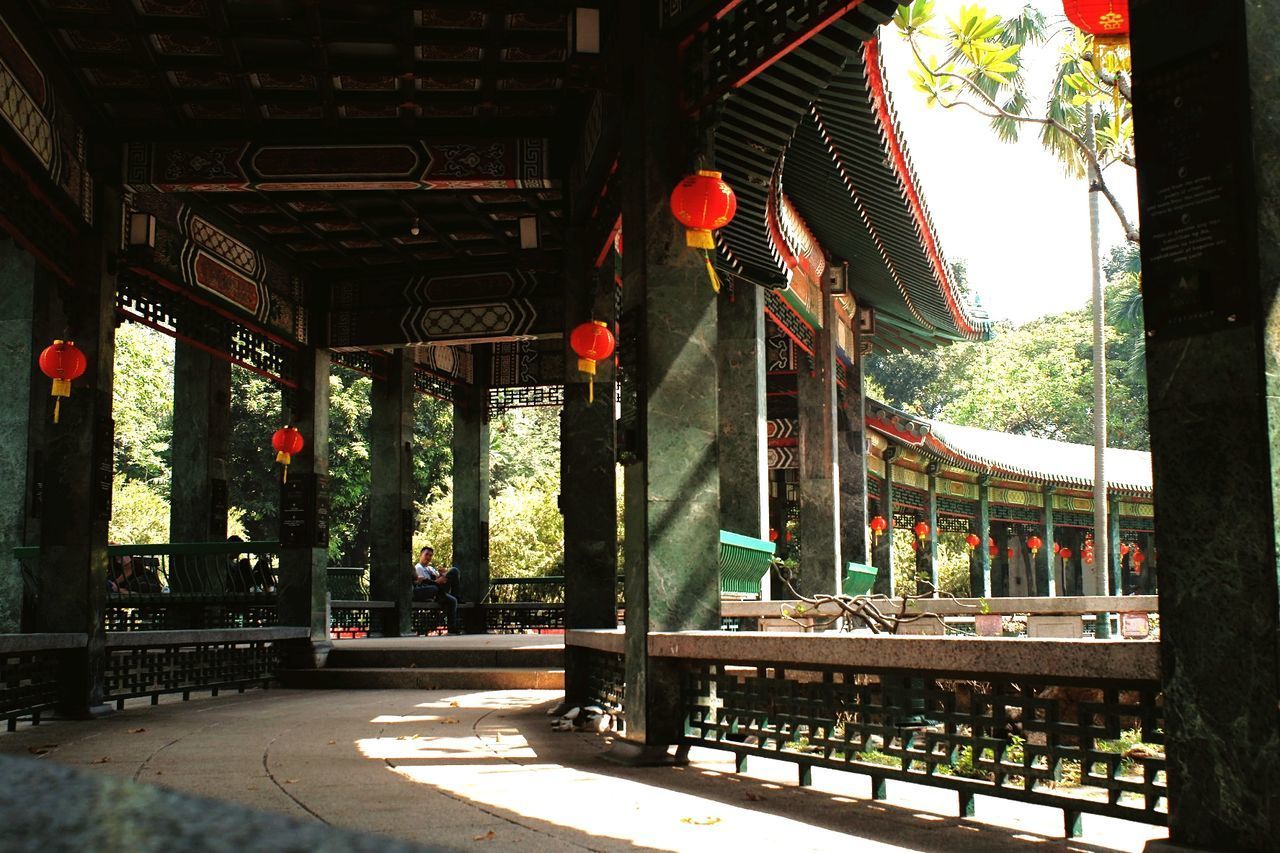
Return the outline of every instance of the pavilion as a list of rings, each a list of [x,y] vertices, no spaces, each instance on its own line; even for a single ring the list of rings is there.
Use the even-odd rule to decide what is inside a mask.
[[[338,362],[373,376],[370,587],[383,635],[410,631],[412,398],[423,391],[454,403],[454,560],[467,568],[463,598],[479,602],[488,590],[488,420],[495,407],[560,403],[569,694],[625,707],[624,759],[667,762],[670,747],[712,742],[739,754],[785,747],[802,728],[821,752],[796,755],[802,785],[815,764],[865,771],[871,743],[902,760],[872,778],[923,776],[958,792],[963,813],[984,792],[1062,808],[1069,832],[1085,811],[1165,824],[1179,843],[1257,845],[1277,830],[1280,656],[1271,449],[1276,345],[1270,334],[1277,226],[1256,204],[1274,196],[1276,140],[1269,104],[1277,13],[1238,4],[1185,39],[1190,2],[1132,2],[1154,479],[1118,478],[1111,491],[1118,528],[1154,538],[1161,556],[1161,643],[1038,645],[1036,640],[720,635],[719,530],[765,539],[794,499],[803,546],[797,590],[834,593],[848,561],[874,564],[890,584],[891,554],[870,546],[869,517],[977,530],[1017,552],[1028,530],[1085,529],[1093,498],[1071,459],[1052,466],[1039,449],[905,416],[864,399],[863,356],[985,338],[990,325],[954,284],[885,92],[876,37],[895,0],[722,0],[577,4],[506,0],[327,3],[298,0],[13,0],[0,9],[0,281],[5,411],[0,547],[32,549],[39,587],[28,631],[0,646],[1,717],[48,709],[84,716],[121,697],[268,681],[281,666],[322,667],[331,647],[326,603],[329,368]],[[289,422],[307,438],[282,487],[278,590],[267,626],[175,631],[106,630],[114,327],[138,321],[176,337],[173,540],[205,544],[225,539],[230,364],[253,370],[280,385]],[[715,236],[719,293],[667,207],[672,187],[697,168],[717,168],[738,196],[738,215]],[[36,357],[53,339],[74,340],[88,361],[57,421]],[[600,362],[592,402],[565,333],[594,318],[617,330],[617,362]],[[625,488],[625,634],[617,634],[615,481]],[[18,627],[24,583],[17,563],[0,573],[0,630]],[[1085,770],[1101,799],[1072,799],[1051,789],[1065,761]],[[1048,549],[1016,558],[1027,585],[1059,591]],[[1132,729],[1169,749],[1122,761],[1102,747]],[[1000,732],[1012,707],[1029,738],[1011,775]],[[994,596],[990,550],[977,549],[974,580]],[[943,728],[927,737],[903,736],[904,720],[928,716]],[[996,781],[952,774],[963,750]],[[1118,535],[1102,566],[1121,567]]]

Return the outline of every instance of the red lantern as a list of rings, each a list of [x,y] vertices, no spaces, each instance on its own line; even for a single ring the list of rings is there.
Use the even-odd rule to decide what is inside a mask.
[[[1070,560],[1073,555],[1072,549],[1068,547],[1064,547],[1059,550],[1058,555],[1065,563]]]
[[[715,250],[715,241],[712,232],[728,224],[736,214],[736,198],[732,189],[721,178],[719,171],[700,170],[695,174],[684,178],[673,190],[670,199],[670,209],[675,218],[686,227],[686,243],[689,247],[703,250],[705,262],[713,289],[718,293],[720,286],[709,251]]]
[[[1082,557],[1085,562],[1091,564],[1094,562],[1095,550],[1091,544],[1086,544],[1082,552]]]
[[[966,542],[970,550],[973,551],[980,543],[980,539],[976,534],[971,532],[966,537]]]
[[[42,351],[38,360],[41,371],[52,380],[51,396],[55,397],[53,421],[56,425],[59,421],[61,399],[70,396],[72,382],[84,374],[87,367],[87,359],[81,350],[71,341],[55,340],[52,345]]]
[[[1014,549],[1010,546],[1006,551],[1006,557],[1011,560],[1014,555]]]
[[[581,324],[572,331],[570,337],[570,346],[578,356],[578,370],[589,377],[589,403],[594,403],[594,379],[596,372],[596,363],[611,356],[615,348],[615,338],[604,321],[593,320]]]
[[[918,541],[922,541],[928,537],[930,530],[929,526],[925,521],[921,520],[914,525],[913,529]]]
[[[1027,539],[1027,545],[1030,550],[1032,557],[1036,556],[1043,543],[1042,539],[1037,536],[1033,535]]]
[[[777,529],[770,528],[769,533],[769,542],[775,542],[778,540],[779,536]]]
[[[1053,550],[1055,554],[1055,555],[1059,553],[1061,549],[1061,547],[1056,541],[1053,545]]]
[[[1081,30],[1097,37],[1117,41],[1124,41],[1129,33],[1129,19],[1128,0],[1063,0],[1064,13],[1070,22]]]
[[[879,538],[887,529],[888,525],[886,519],[882,516],[877,515],[870,520],[869,525],[873,538],[873,545],[878,543]]]
[[[1145,556],[1140,549],[1135,547],[1133,554],[1133,565],[1135,574],[1141,574],[1141,570],[1142,564],[1145,560]]]
[[[988,542],[988,548],[990,557],[994,559],[998,556],[998,548],[992,537],[989,537]]]
[[[1127,544],[1122,543],[1119,547],[1119,553],[1121,557],[1127,556],[1131,550]]]
[[[276,431],[272,438],[272,446],[277,452],[276,461],[284,465],[283,482],[287,482],[287,472],[292,456],[300,452],[304,446],[304,440],[302,435],[295,427],[287,426]]]

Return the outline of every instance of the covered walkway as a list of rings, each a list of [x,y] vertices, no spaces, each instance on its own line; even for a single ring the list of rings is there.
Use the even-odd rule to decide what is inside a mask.
[[[696,749],[687,768],[625,768],[599,759],[607,741],[594,735],[551,732],[544,712],[561,694],[549,691],[270,691],[133,708],[98,721],[45,723],[0,739],[0,753],[38,757],[95,773],[131,779],[315,822],[447,848],[544,850],[707,849],[832,850],[854,844],[858,850],[1137,850],[1163,829],[1091,816],[1082,838],[1064,841],[1058,811],[979,797],[977,818],[955,818],[955,800],[946,792],[890,782],[887,801],[872,802],[865,776],[817,770],[812,788],[796,788],[792,766],[756,760],[747,774],[735,776],[730,754]]]

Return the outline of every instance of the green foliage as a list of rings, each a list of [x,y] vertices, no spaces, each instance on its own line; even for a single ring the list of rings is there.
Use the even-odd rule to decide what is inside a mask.
[[[868,358],[868,385],[883,393],[882,401],[918,416],[1011,433],[1092,444],[1092,332],[1091,307],[1045,317],[1017,326],[998,324],[991,342],[963,343],[925,354],[906,353]],[[1108,286],[1107,356],[1108,360],[1108,445],[1116,448],[1148,449],[1144,338],[1142,334],[1140,292],[1136,276],[1125,274]]]
[[[450,403],[421,394],[414,403],[414,438],[413,471],[416,500],[424,500],[431,494],[445,492],[452,475],[451,441],[453,426],[453,411]]]
[[[112,514],[108,531],[108,541],[118,544],[138,544],[167,542],[169,537],[169,502],[153,485],[141,480],[129,479],[118,472],[113,479]]]
[[[976,591],[971,591],[970,568],[971,553],[965,540],[966,533],[943,532],[937,535],[938,551],[939,591],[959,597],[968,597]],[[914,548],[915,537],[911,530],[894,529],[893,533],[895,589],[898,594],[905,592],[916,593],[918,580],[928,581],[929,577],[921,556]]]
[[[174,342],[172,338],[139,324],[125,323],[117,330],[113,395],[113,416],[115,421],[114,450],[114,470],[128,480],[146,483],[165,501],[169,492],[173,419],[173,400]]]
[[[329,418],[330,440],[329,452],[330,492],[330,560],[334,565],[367,566],[369,545],[369,494],[371,473],[368,438],[371,413],[370,394],[373,382],[367,377],[345,368],[335,366],[331,372]]]

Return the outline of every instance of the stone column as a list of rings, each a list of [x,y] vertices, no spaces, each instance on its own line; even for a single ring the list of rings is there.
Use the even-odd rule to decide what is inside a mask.
[[[1119,499],[1113,496],[1109,502],[1108,520],[1109,532],[1108,540],[1107,569],[1110,573],[1110,594],[1116,596],[1124,595],[1124,590],[1119,549],[1121,543]],[[1102,554],[1095,554],[1095,560],[1103,558]]]
[[[415,366],[412,349],[404,348],[393,352],[386,362],[386,378],[373,381],[371,392],[370,443],[371,484],[370,489],[370,599],[395,602],[395,609],[375,611],[374,631],[391,637],[411,634],[412,565],[415,557],[413,484],[414,376]]]
[[[231,385],[231,364],[189,343],[178,341],[175,345],[174,395],[170,529],[170,542],[211,542],[224,540],[227,535],[228,481],[227,463],[230,455],[231,429],[230,391]]]
[[[1280,714],[1280,597],[1277,584],[1280,487],[1280,293],[1280,223],[1275,210],[1280,191],[1280,125],[1277,121],[1280,5],[1261,2],[1215,4],[1211,16],[1189,0],[1133,0],[1132,10],[1135,109],[1151,435],[1157,533],[1160,609],[1170,804],[1170,840],[1189,847],[1221,849],[1272,849],[1280,832]],[[1185,28],[1195,19],[1194,38]]]
[[[977,572],[971,576],[971,595],[989,598],[993,596],[992,581],[992,561],[989,541],[994,538],[991,528],[989,494],[989,476],[983,475],[978,478],[979,499],[976,526],[980,542],[977,548],[977,558],[974,562]]]
[[[24,583],[21,564],[11,556],[14,548],[28,544],[27,516],[33,443],[32,426],[43,429],[43,399],[40,408],[41,421],[32,424],[33,376],[43,377],[36,368],[39,348],[47,344],[36,340],[36,333],[43,325],[37,316],[45,297],[36,297],[37,269],[33,258],[5,237],[0,237],[0,393],[7,404],[0,408],[0,481],[9,485],[0,492],[0,633],[16,633],[21,630]],[[38,393],[48,395],[47,379]],[[34,562],[28,567],[33,571],[37,568]]]
[[[680,673],[669,661],[647,657],[648,632],[718,628],[720,619],[718,556],[720,514],[717,397],[717,296],[711,291],[701,254],[686,248],[683,230],[670,214],[668,200],[672,186],[697,165],[693,150],[681,143],[693,139],[677,108],[681,69],[672,43],[656,36],[657,17],[646,3],[619,6],[625,32],[631,33],[624,94],[627,128],[622,157],[624,310],[621,319],[623,400],[620,439],[625,436],[626,683],[627,737],[615,742],[613,757],[638,763],[666,762],[666,747],[683,733],[683,714],[672,698],[680,693]]]
[[[868,565],[871,561],[870,544],[868,540],[867,446],[866,439],[864,368],[861,352],[861,337],[855,327],[853,352],[849,353],[850,363],[847,369],[847,383],[842,404],[839,408],[837,422],[838,433],[837,438],[839,482],[839,519],[841,563],[852,561]],[[844,568],[842,564],[839,577],[843,578]]]
[[[309,627],[311,632],[309,639],[292,645],[290,664],[298,668],[323,667],[330,649],[327,600],[329,476],[329,453],[330,353],[317,341],[295,353],[295,377],[299,386],[284,393],[286,419],[301,432],[305,443],[302,452],[293,456],[288,472],[288,481],[282,484],[280,522],[279,616],[281,625]],[[323,305],[317,300],[310,305],[309,327],[313,333],[325,327]]]
[[[885,471],[884,486],[882,498],[882,514],[888,524],[875,549],[875,565],[877,569],[877,576],[873,591],[878,594],[895,595],[893,538],[894,540],[894,504],[893,461],[897,454],[897,449],[891,446],[885,449],[883,455]]]
[[[565,300],[565,400],[561,420],[561,475],[560,508],[564,518],[565,619],[567,628],[615,628],[617,621],[617,534],[615,406],[616,392],[614,358],[596,364],[594,403],[588,403],[588,385],[577,365],[577,357],[569,347],[567,334],[579,324],[595,318],[616,330],[614,259],[611,253],[601,269],[571,269]]]
[[[720,528],[743,535],[764,539],[768,534],[768,485],[765,380],[763,289],[748,283],[738,283],[729,297],[720,299],[717,306],[717,328],[720,506]]]
[[[492,351],[489,345],[472,345],[473,365],[473,383],[456,386],[454,404],[454,430],[452,439],[453,473],[453,564],[460,569],[460,593],[463,602],[480,603],[488,590],[490,574],[489,551],[489,390],[492,365]],[[470,631],[484,631],[483,624],[472,622],[465,627]]]
[[[928,479],[927,503],[926,510],[927,514],[926,521],[929,529],[927,541],[922,544],[929,582],[935,590],[939,587],[937,511],[937,477],[940,467],[937,462],[930,462],[927,467]]]
[[[51,306],[49,329],[61,332],[54,336],[75,342],[85,355],[88,367],[83,377],[73,383],[72,396],[62,402],[60,423],[53,425],[48,381],[36,381],[43,392],[31,408],[39,461],[38,512],[40,518],[39,601],[35,626],[38,631],[88,633],[88,649],[68,657],[59,679],[60,711],[70,716],[86,716],[102,711],[106,654],[104,616],[108,560],[106,548],[111,509],[113,461],[112,395],[114,350],[114,275],[108,272],[113,255],[119,250],[120,198],[110,187],[101,189],[97,230],[70,251],[84,250],[74,288],[58,283],[43,275],[36,297],[61,303]]]
[[[836,372],[832,323],[836,322],[830,293],[824,293],[822,327],[815,329],[815,352],[810,370],[802,362],[797,369],[798,405],[800,532],[801,553],[797,590],[801,595],[830,594],[839,591],[841,574],[840,535],[840,497],[837,488],[839,477],[836,444]]]
[[[1055,535],[1054,522],[1053,496],[1055,489],[1051,486],[1045,486],[1043,491],[1044,507],[1044,539],[1043,546],[1037,560],[1037,568],[1043,572],[1044,585],[1038,588],[1037,594],[1053,597],[1058,595],[1058,581],[1056,577],[1056,556],[1053,549]]]

